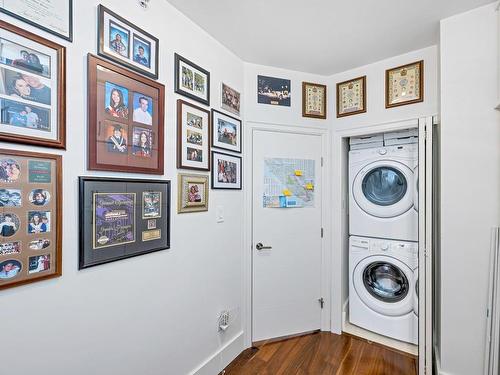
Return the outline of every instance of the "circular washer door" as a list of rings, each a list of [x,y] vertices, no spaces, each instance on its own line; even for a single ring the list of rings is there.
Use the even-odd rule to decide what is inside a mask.
[[[419,309],[418,302],[419,294],[418,290],[419,286],[418,271],[418,267],[417,267],[414,272],[415,285],[414,288],[415,288],[414,293],[413,302],[414,308],[413,306],[414,312],[418,317],[418,307]]]
[[[386,160],[381,160],[367,165],[359,171],[355,178],[352,186],[354,199],[360,208],[368,214],[376,217],[385,218],[397,217],[412,208],[414,197],[414,178],[413,171],[405,165],[396,161]]]
[[[418,170],[418,166],[416,166],[414,170],[414,182],[415,180],[414,189],[414,208],[418,213],[418,208],[419,200],[418,202],[419,196],[418,183],[419,179],[418,178],[419,174]]]
[[[401,316],[412,312],[414,303],[413,298],[414,289],[413,272],[407,265],[395,258],[388,256],[379,255],[366,257],[358,263],[353,272],[353,279],[354,287],[360,299],[371,309],[381,314],[389,316]]]

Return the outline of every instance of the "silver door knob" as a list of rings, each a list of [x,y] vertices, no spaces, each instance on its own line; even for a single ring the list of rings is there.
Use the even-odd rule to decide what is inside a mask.
[[[256,245],[256,249],[258,250],[271,249],[273,248],[270,246],[265,246],[261,243],[257,243]]]

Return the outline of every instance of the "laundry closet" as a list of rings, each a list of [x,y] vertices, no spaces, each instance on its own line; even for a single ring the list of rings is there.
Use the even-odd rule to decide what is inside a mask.
[[[437,127],[433,118],[425,118],[377,126],[351,131],[337,132],[334,144],[338,151],[337,176],[341,178],[336,187],[340,212],[334,219],[339,237],[335,242],[341,249],[339,259],[342,269],[341,276],[333,281],[340,282],[341,308],[341,331],[418,357],[422,369],[426,360],[426,341],[432,330],[432,294],[420,302],[419,295],[431,294],[432,272],[430,252],[426,255],[426,251],[431,249],[432,227],[432,213],[433,129]],[[422,275],[427,279],[421,286],[419,280]],[[418,313],[423,306],[425,314]],[[424,210],[419,210],[419,205],[424,205]],[[419,162],[425,166],[419,169]],[[420,270],[421,263],[425,269]],[[425,182],[431,183],[428,188]]]

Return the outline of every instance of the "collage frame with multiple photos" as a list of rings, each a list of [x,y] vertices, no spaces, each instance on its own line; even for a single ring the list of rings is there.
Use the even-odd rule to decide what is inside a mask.
[[[58,277],[62,275],[62,198],[63,194],[62,185],[62,156],[36,152],[0,149],[0,185],[4,193],[16,189],[19,193],[19,205],[2,203],[0,230],[0,251],[8,244],[18,243],[19,249],[0,254],[0,273],[5,272],[5,277],[0,275],[0,290]],[[31,262],[45,256],[48,266],[31,270]],[[5,267],[10,260],[11,265],[20,264],[21,268],[9,277]],[[8,215],[16,228],[4,231],[5,223],[3,222]],[[40,203],[36,202],[34,192],[44,193]],[[47,223],[43,223],[42,213],[46,213]],[[38,214],[39,221],[28,224]],[[5,170],[11,171],[10,175]]]
[[[79,192],[80,204],[79,209],[80,231],[79,269],[87,268],[163,250],[170,248],[170,230],[171,184],[170,180],[162,180],[79,176]],[[160,200],[156,202],[156,215],[148,217],[144,215],[146,203],[146,193],[160,193]],[[101,232],[97,226],[103,216],[110,227],[102,229],[102,233],[108,233],[109,237],[97,236]],[[132,238],[122,236],[127,232],[132,234]],[[126,209],[132,207],[132,213]]]
[[[66,48],[32,33],[0,20],[0,44],[9,43],[10,47],[18,50],[19,56],[16,60],[13,56],[8,57],[3,55],[8,53],[8,48],[4,47],[0,55],[0,70],[2,89],[0,100],[2,111],[1,123],[9,127],[8,131],[0,131],[0,141],[5,141],[44,147],[66,149]],[[11,35],[11,41],[4,34]]]
[[[128,21],[104,6],[99,4],[98,9],[98,55],[107,58],[128,68],[154,79],[158,79],[159,53],[159,39]],[[113,22],[117,30],[127,28],[128,33],[127,46],[120,41],[126,49],[127,53],[126,57],[117,52],[113,52],[109,47],[110,40],[106,40],[104,33],[106,28],[110,28]],[[137,39],[138,49],[142,48],[143,56],[136,55],[134,45]],[[106,17],[110,18],[108,26],[105,22]],[[153,53],[155,58],[150,58]],[[112,22],[111,18],[117,20]],[[111,30],[110,33],[110,38],[111,40]]]
[[[144,173],[162,175],[164,171],[164,129],[165,89],[164,85],[88,53],[88,151],[88,169],[95,170]],[[133,100],[137,95],[139,105],[143,99],[147,102],[146,109],[152,108],[147,120],[139,119],[134,119],[135,113],[130,110]],[[128,95],[118,94],[120,110],[105,108],[103,104],[105,102],[106,90],[110,91],[110,101],[113,96],[113,91],[126,91]],[[146,140],[145,145],[135,144],[130,145],[130,138],[134,142],[134,135],[138,136],[137,142],[141,141],[144,132]],[[99,75],[114,78],[106,82],[109,86],[99,84]],[[124,139],[124,143],[116,143],[121,138],[108,130],[113,129],[118,129]],[[117,140],[115,145],[111,144],[112,137]],[[107,137],[106,129],[111,135]]]

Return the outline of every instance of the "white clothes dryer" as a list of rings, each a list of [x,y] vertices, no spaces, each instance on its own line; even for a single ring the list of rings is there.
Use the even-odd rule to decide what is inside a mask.
[[[388,238],[409,241],[418,241],[418,213],[415,206],[416,195],[416,180],[415,171],[418,164],[418,145],[414,144],[359,150],[349,152],[349,187],[350,191],[349,204],[349,234],[354,235],[382,238]]]
[[[414,273],[418,265],[418,244],[411,242],[404,242],[380,239],[350,236],[349,268],[349,321],[353,324],[379,334],[399,340],[414,344],[418,344],[418,318],[414,310],[414,300],[415,286]]]

